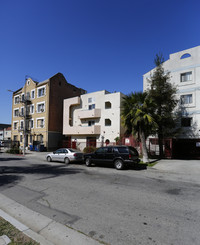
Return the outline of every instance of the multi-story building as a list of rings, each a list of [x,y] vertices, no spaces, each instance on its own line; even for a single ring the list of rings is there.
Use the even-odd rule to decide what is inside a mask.
[[[178,151],[188,153],[188,149],[191,152],[200,152],[200,46],[196,47],[171,54],[168,60],[163,63],[163,67],[166,72],[170,72],[170,82],[174,84],[177,88],[177,97],[180,102],[177,109],[179,109],[182,115],[181,120],[181,130],[177,140],[176,141],[177,147],[175,147]],[[153,73],[154,69],[143,75],[143,87],[144,91],[148,89],[149,84],[148,80]]]
[[[119,92],[115,93],[110,93],[105,90],[86,94],[72,98],[66,99],[64,101],[63,126],[63,133],[68,141],[68,145],[74,147],[75,146],[81,150],[87,146],[93,146],[98,147],[102,145],[115,142],[116,138],[120,138],[124,133],[124,129],[121,124],[121,117],[120,117],[123,94]]]
[[[64,76],[60,72],[52,77],[42,82],[36,82],[29,78],[26,81],[24,87],[14,92],[13,91],[12,114],[12,140],[20,142],[20,147],[24,146],[24,142],[25,140],[26,146],[41,145],[49,149],[58,147],[61,140],[62,140],[63,114],[63,101],[64,99],[80,95],[86,93],[86,91],[71,84],[67,82]]]
[[[0,140],[2,141],[6,140],[10,140],[11,138],[11,125],[9,124],[0,124]]]

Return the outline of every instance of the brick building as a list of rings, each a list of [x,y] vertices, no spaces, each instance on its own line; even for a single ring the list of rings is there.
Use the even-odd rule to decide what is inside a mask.
[[[86,93],[86,91],[71,84],[67,82],[65,78],[61,73],[57,73],[57,74],[50,78],[44,81],[39,83],[34,81],[30,78],[27,79],[23,88],[21,88],[13,93],[12,112],[12,140],[20,142],[20,146],[23,147],[25,141],[27,146],[33,146],[38,147],[39,145],[45,147],[49,149],[57,148],[62,140],[63,114],[63,99],[74,97]]]

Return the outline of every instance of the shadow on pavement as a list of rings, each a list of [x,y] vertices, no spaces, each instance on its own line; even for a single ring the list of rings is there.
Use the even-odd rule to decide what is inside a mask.
[[[14,175],[0,175],[0,187],[6,185],[8,185],[12,184],[11,186],[13,186],[13,184],[16,184],[24,177],[22,177]]]

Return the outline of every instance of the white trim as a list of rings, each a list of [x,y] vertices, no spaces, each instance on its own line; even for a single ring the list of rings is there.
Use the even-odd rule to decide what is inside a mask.
[[[45,101],[41,101],[43,102],[38,102],[36,105],[36,109],[37,113],[41,113],[45,112],[45,105]],[[42,105],[43,103],[44,107],[44,110],[43,108],[44,111],[38,111],[38,105]]]
[[[13,121],[13,130],[17,130],[18,130],[18,124],[16,128],[16,129],[14,127],[15,122],[16,123],[19,124],[19,120],[15,120],[17,121]]]
[[[37,98],[40,98],[45,96],[46,94],[46,85],[44,85],[42,86],[37,88]],[[40,96],[38,96],[38,93],[40,89],[43,89],[44,87],[44,95]]]
[[[35,99],[35,89],[32,89],[31,92],[31,97],[30,95],[31,99]],[[34,97],[32,97],[32,93],[34,90]]]
[[[40,117],[42,118],[36,118],[36,128],[45,128],[45,121],[45,117]],[[40,127],[42,126],[38,127],[38,120],[44,120],[43,124],[44,126],[42,127]]]
[[[13,111],[13,117],[19,117],[19,115],[17,116],[15,115],[15,111],[17,111],[17,109],[19,113],[19,109],[20,108],[14,108]]]
[[[34,129],[34,119],[30,119],[29,122],[29,128],[32,129]],[[33,127],[30,127],[31,125],[30,126],[30,121],[33,121]]]
[[[16,95],[15,97],[14,95],[14,105],[21,103],[20,102],[20,95]],[[19,98],[19,102],[17,103],[15,103],[15,98],[19,97],[17,98]]]
[[[191,107],[195,107],[196,105],[196,93],[194,92],[189,92],[185,93],[181,93],[180,96],[180,104],[181,102],[181,96],[188,95],[192,95],[192,103],[185,104],[181,104],[182,106],[186,108]]]

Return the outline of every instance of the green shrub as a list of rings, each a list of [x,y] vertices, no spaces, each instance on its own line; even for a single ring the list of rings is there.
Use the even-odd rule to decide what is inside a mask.
[[[97,148],[92,146],[88,147],[85,147],[83,150],[84,153],[90,153],[96,151]]]
[[[20,149],[18,148],[20,147],[12,147],[11,149],[7,150],[7,153],[16,154],[21,154],[22,153]]]

